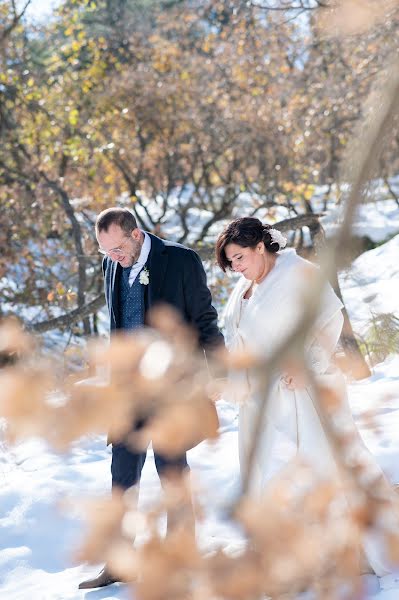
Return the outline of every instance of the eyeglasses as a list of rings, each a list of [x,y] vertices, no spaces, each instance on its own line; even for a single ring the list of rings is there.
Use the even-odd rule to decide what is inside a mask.
[[[113,254],[115,255],[119,255],[123,254],[123,248],[126,244],[128,240],[124,240],[126,241],[118,247],[108,250],[106,250],[102,248],[98,248],[98,252],[103,255],[109,255]]]

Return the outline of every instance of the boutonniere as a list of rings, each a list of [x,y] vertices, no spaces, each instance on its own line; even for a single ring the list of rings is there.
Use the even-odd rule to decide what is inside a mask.
[[[140,284],[144,285],[148,285],[149,283],[149,272],[146,266],[140,273],[139,280]]]

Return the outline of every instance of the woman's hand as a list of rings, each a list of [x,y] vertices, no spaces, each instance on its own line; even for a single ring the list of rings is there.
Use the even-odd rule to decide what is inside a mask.
[[[222,399],[222,394],[226,387],[227,383],[227,378],[216,378],[218,379],[213,379],[205,386],[206,394],[210,400],[214,403]]]
[[[304,378],[304,377],[299,376],[295,376],[295,377],[289,374],[286,374],[281,377],[281,381],[284,387],[285,387],[290,390],[300,389],[304,389],[306,386],[306,382]]]

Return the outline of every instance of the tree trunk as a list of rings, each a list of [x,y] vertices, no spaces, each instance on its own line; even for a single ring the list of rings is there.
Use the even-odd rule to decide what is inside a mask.
[[[48,181],[48,186],[58,194],[65,212],[71,224],[74,243],[76,253],[76,257],[78,265],[78,283],[77,298],[78,308],[85,306],[85,299],[87,282],[86,269],[86,264],[82,239],[82,232],[80,224],[76,217],[75,212],[70,202],[68,195],[64,189],[55,182]],[[84,334],[87,336],[91,334],[91,329],[89,317],[83,317],[82,320]]]
[[[371,372],[364,357],[361,352],[353,331],[341,292],[337,273],[335,273],[334,280],[331,282],[335,292],[343,304],[344,305],[343,309],[344,323],[340,339],[345,353],[346,360],[342,365],[345,371],[351,374],[356,379],[362,379],[370,376]]]

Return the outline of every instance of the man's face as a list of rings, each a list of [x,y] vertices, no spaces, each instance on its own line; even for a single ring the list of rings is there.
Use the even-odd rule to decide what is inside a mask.
[[[102,231],[98,233],[97,240],[99,244],[99,249],[109,256],[114,261],[119,262],[122,267],[128,267],[133,265],[139,257],[144,239],[143,235],[138,228],[134,229],[130,234],[126,234],[119,225],[111,224],[107,231]]]

